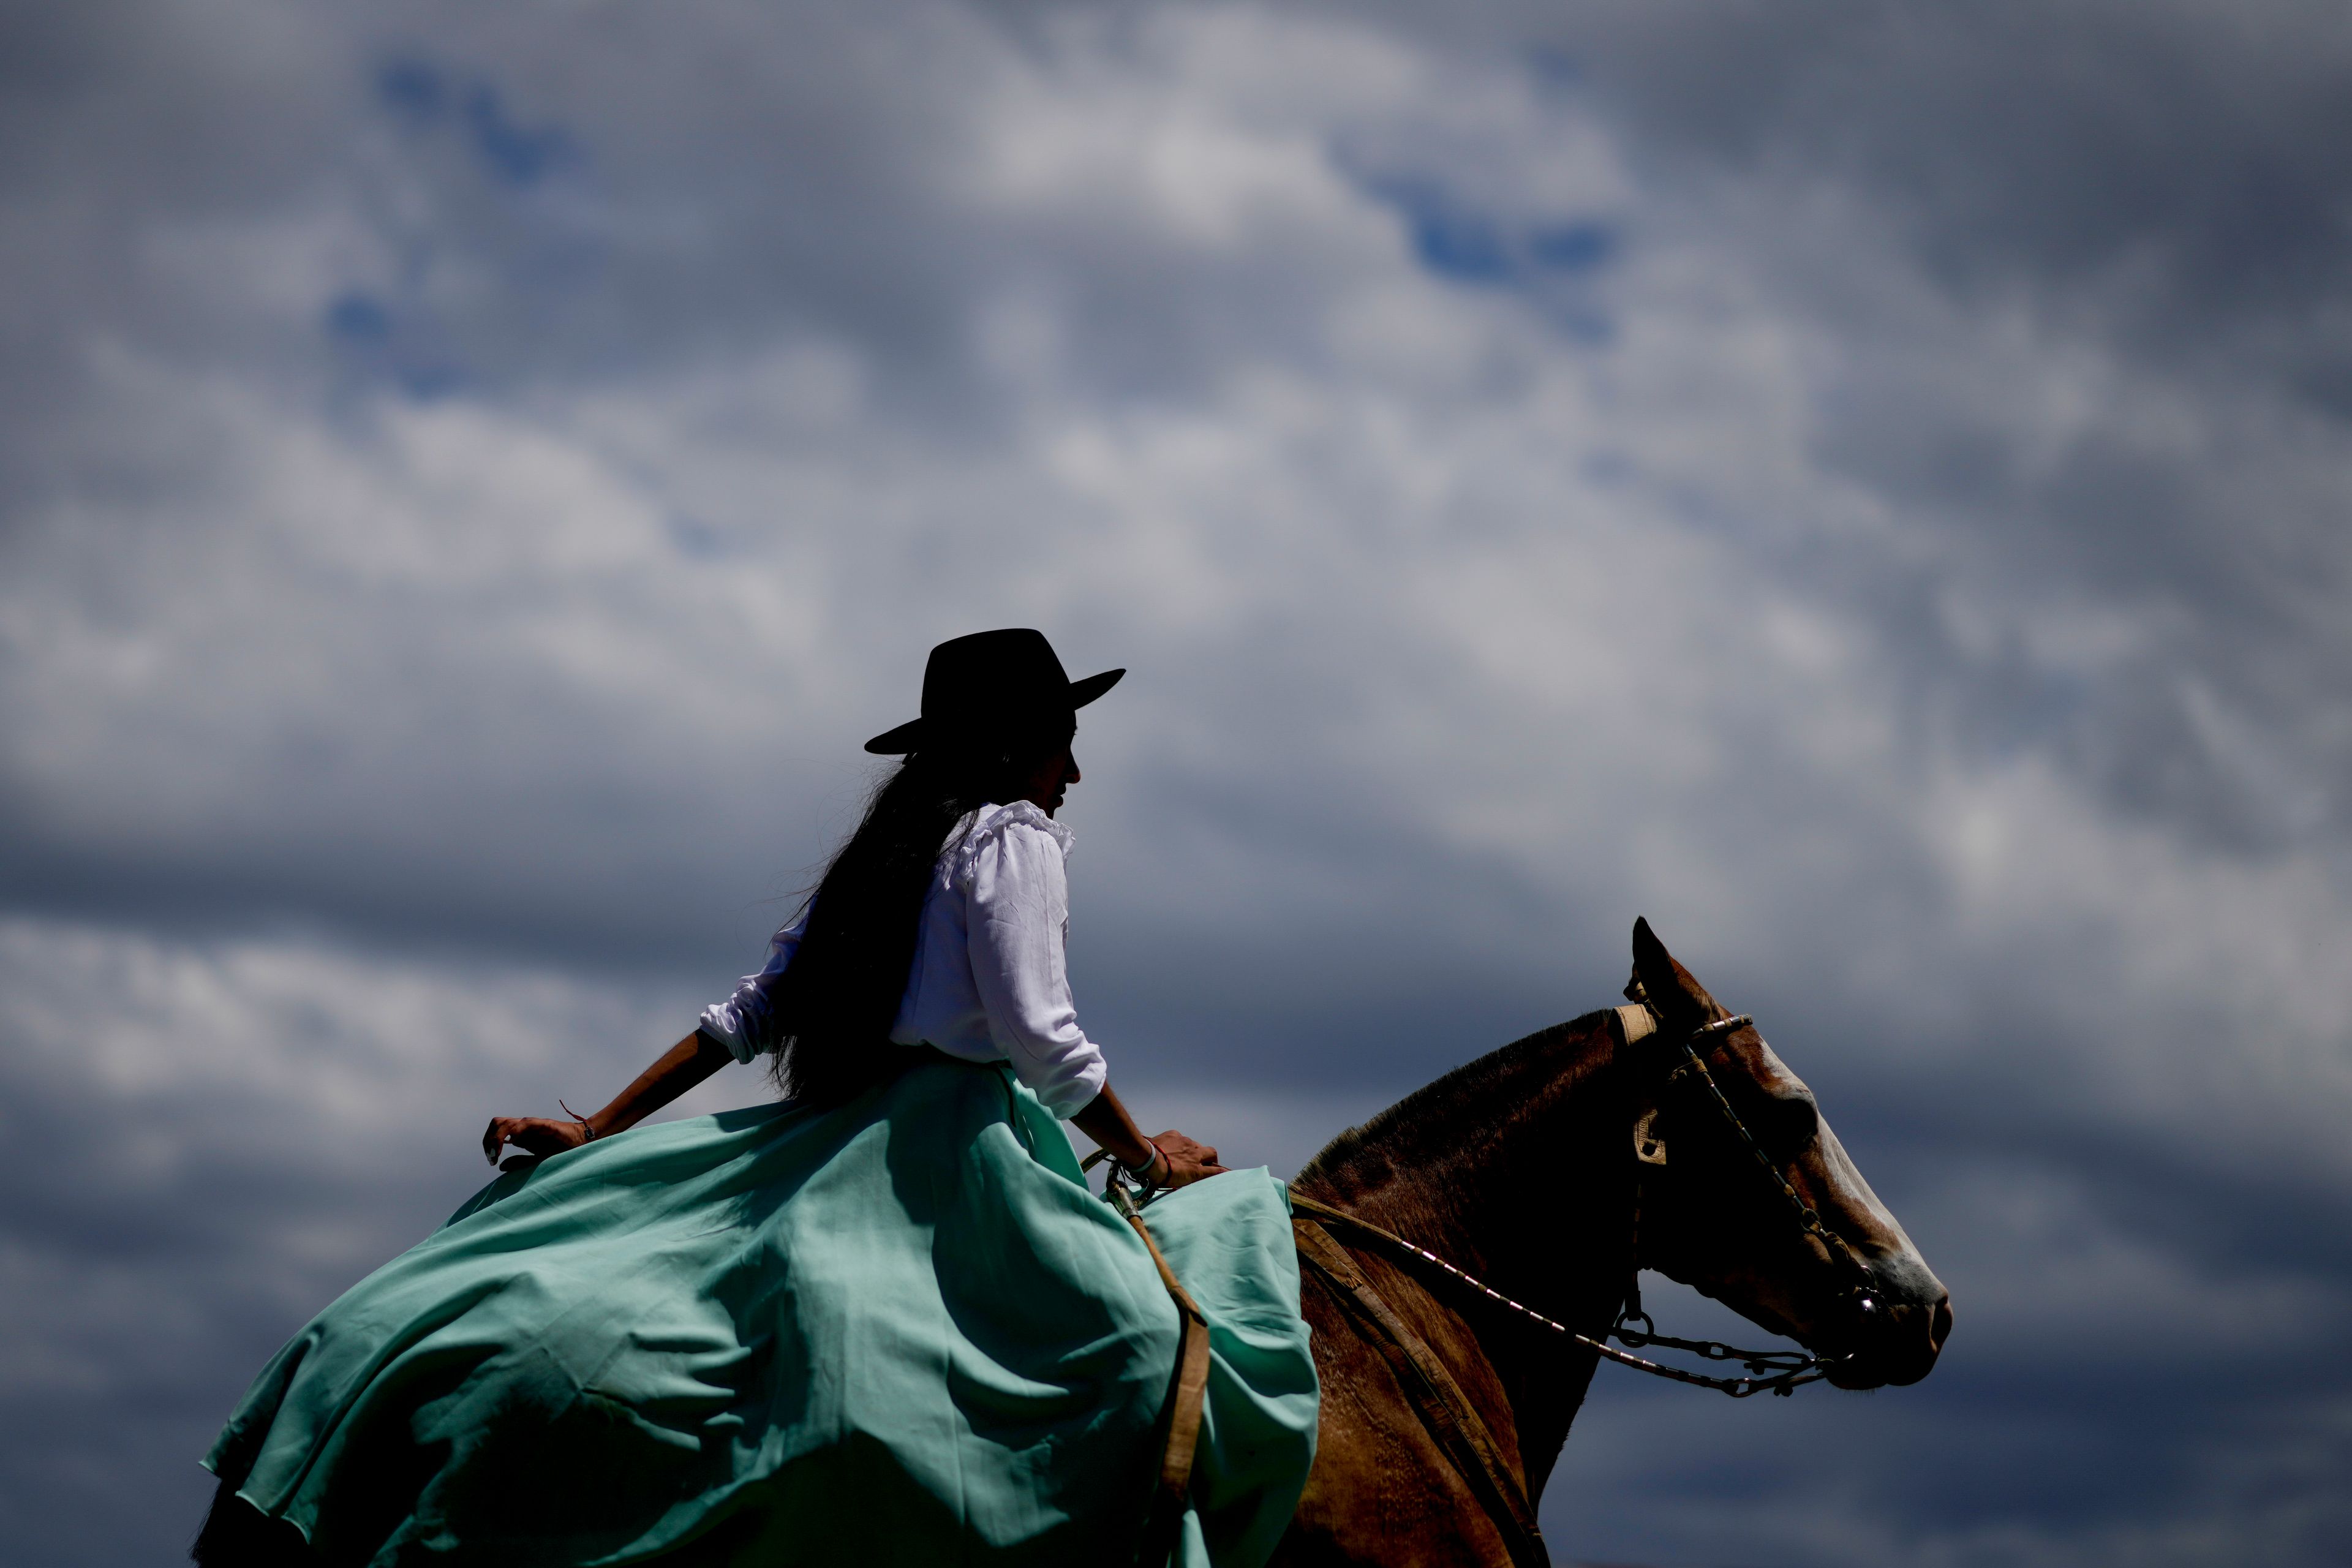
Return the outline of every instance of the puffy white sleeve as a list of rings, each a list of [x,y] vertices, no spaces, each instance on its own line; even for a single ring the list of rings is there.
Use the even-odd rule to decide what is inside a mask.
[[[764,963],[758,973],[742,977],[731,996],[703,1010],[697,1031],[724,1045],[739,1062],[748,1063],[755,1055],[773,1049],[776,1043],[771,1000],[776,984],[793,957],[807,925],[808,910],[805,907],[794,920],[777,931],[772,938]]]
[[[1045,828],[1011,820],[988,834],[967,862],[967,930],[971,970],[992,1037],[1021,1079],[1056,1116],[1066,1119],[1096,1098],[1107,1081],[1107,1067],[1100,1051],[1078,1026],[1066,969],[1067,900],[1063,847]]]

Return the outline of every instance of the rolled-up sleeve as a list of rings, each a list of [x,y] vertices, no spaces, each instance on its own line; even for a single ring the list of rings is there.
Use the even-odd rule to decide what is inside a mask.
[[[703,1009],[697,1031],[726,1047],[738,1061],[747,1063],[756,1055],[773,1049],[776,1042],[772,1000],[775,986],[789,965],[806,928],[808,911],[804,909],[794,920],[773,933],[763,965],[758,973],[742,977],[730,997]]]
[[[966,893],[971,967],[992,1038],[1019,1077],[1057,1117],[1066,1119],[1096,1098],[1108,1079],[1103,1054],[1078,1026],[1066,974],[1066,884],[1061,844],[1042,828],[1010,823],[981,846],[971,863]]]

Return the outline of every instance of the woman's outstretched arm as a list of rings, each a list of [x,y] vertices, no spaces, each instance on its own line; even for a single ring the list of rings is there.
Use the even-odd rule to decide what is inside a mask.
[[[735,1058],[726,1047],[698,1031],[677,1042],[604,1107],[582,1121],[538,1117],[498,1117],[491,1120],[482,1141],[487,1159],[496,1164],[499,1152],[509,1142],[532,1154],[553,1154],[631,1127],[694,1088]]]
[[[1163,1157],[1166,1164],[1159,1184],[1170,1187],[1180,1186],[1223,1172],[1214,1147],[1205,1146],[1174,1130],[1146,1140],[1115,1092],[1107,1084],[1094,1100],[1073,1114],[1071,1121],[1128,1169],[1143,1175]]]

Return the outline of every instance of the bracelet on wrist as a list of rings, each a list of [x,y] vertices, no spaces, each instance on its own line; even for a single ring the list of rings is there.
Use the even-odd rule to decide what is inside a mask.
[[[559,1107],[582,1128],[583,1134],[583,1142],[595,1141],[599,1134],[589,1119],[571,1110],[568,1105],[559,1098]]]

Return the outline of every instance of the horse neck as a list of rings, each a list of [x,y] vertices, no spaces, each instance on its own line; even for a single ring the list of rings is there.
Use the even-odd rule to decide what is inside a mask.
[[[1543,1031],[1468,1064],[1336,1140],[1300,1173],[1299,1189],[1342,1206],[1411,1240],[1570,1327],[1595,1336],[1612,1318],[1631,1273],[1633,1180],[1630,1139],[1631,1108],[1616,1083],[1614,1038],[1603,1012]],[[1459,1320],[1495,1371],[1509,1399],[1531,1495],[1548,1476],[1593,1373],[1594,1354],[1497,1309],[1466,1306]],[[1451,1310],[1456,1299],[1439,1287],[1431,1297]]]

